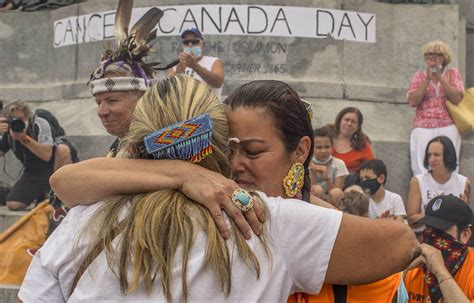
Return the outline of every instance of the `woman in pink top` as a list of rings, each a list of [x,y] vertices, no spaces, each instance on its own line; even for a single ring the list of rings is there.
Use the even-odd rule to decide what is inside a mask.
[[[407,95],[408,102],[412,107],[416,107],[416,114],[413,123],[413,129],[411,134],[410,143],[411,164],[413,175],[416,175],[428,172],[423,164],[423,158],[427,143],[434,137],[444,135],[450,138],[455,146],[458,160],[461,143],[461,137],[446,107],[446,102],[451,102],[457,104],[462,100],[464,89],[463,81],[459,71],[455,68],[446,68],[452,58],[452,53],[448,46],[441,41],[437,40],[428,43],[422,48],[426,64],[426,71],[421,70],[415,73],[411,80],[408,90]]]

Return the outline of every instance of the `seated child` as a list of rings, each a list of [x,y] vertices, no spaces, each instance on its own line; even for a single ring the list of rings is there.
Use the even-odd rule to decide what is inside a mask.
[[[331,129],[326,127],[325,127],[314,130],[314,153],[313,160],[310,165],[310,171],[312,187],[311,189],[312,195],[329,202],[335,206],[338,207],[338,202],[343,193],[342,190],[344,183],[344,179],[349,173],[343,161],[331,155],[333,135]]]
[[[376,159],[374,160],[370,160],[362,163],[359,174],[360,174],[361,181],[360,185],[369,196],[369,218],[391,218],[403,222],[406,217],[406,210],[402,198],[397,194],[389,191],[384,188],[387,178],[387,170],[385,164],[380,160]]]

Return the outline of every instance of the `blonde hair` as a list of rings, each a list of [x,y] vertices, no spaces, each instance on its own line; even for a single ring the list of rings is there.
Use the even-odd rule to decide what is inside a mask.
[[[430,52],[435,52],[440,53],[444,56],[443,66],[447,66],[452,60],[452,52],[448,45],[440,40],[436,40],[429,42],[423,46],[422,51],[423,55],[424,55]]]
[[[208,210],[176,190],[163,190],[149,193],[107,198],[91,219],[85,230],[87,236],[93,238],[89,243],[91,252],[97,246],[104,248],[109,265],[119,277],[122,294],[135,291],[143,286],[147,294],[151,293],[155,277],[159,277],[164,294],[168,300],[172,300],[171,287],[174,256],[179,253],[182,258],[182,288],[186,300],[188,291],[187,282],[187,268],[190,251],[196,236],[196,231],[202,229],[207,233],[206,252],[203,265],[214,273],[221,289],[227,297],[231,291],[231,257],[227,243],[220,234]],[[129,131],[119,148],[128,152],[130,158],[150,158],[143,146],[143,138],[151,132],[181,121],[206,113],[210,115],[213,127],[212,136],[213,153],[197,164],[228,177],[232,174],[225,150],[228,137],[228,126],[225,107],[206,84],[189,77],[179,75],[161,81],[147,91],[137,104]],[[259,278],[260,270],[258,259],[245,240],[239,229],[233,225],[232,236],[241,258]],[[112,243],[118,231],[121,237],[119,244]],[[93,260],[85,260],[85,265],[90,265]],[[127,273],[131,267],[130,280]],[[124,209],[128,210],[123,218]]]
[[[12,113],[15,111],[19,111],[23,112],[26,118],[29,119],[33,116],[33,113],[29,105],[22,101],[15,101],[7,104],[3,110],[3,113],[6,118],[9,119],[12,117]]]

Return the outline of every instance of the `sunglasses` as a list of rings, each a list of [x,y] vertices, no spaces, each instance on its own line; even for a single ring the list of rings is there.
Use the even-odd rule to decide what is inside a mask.
[[[183,45],[189,46],[189,45],[193,46],[198,44],[202,41],[199,39],[190,39],[188,40],[182,40]]]
[[[441,53],[435,53],[429,52],[431,53],[425,53],[424,55],[425,57],[438,56],[443,56],[443,54]]]

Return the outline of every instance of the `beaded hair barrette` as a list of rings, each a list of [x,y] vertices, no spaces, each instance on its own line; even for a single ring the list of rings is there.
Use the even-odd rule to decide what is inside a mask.
[[[208,114],[204,114],[184,121],[179,122],[151,133],[144,138],[145,147],[148,153],[153,155],[157,159],[176,159],[188,161],[192,163],[200,162],[203,158],[212,153],[213,149],[211,144],[212,128],[212,120]]]

